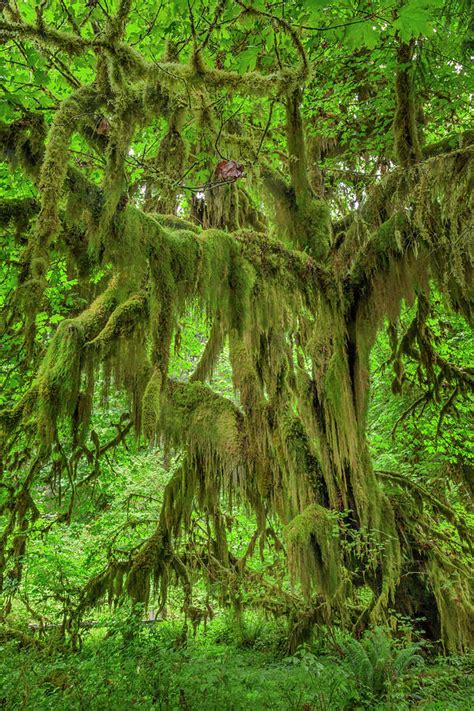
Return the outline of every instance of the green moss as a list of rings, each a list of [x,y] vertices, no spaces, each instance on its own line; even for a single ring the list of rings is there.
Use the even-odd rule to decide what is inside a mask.
[[[193,381],[204,381],[211,377],[215,366],[224,346],[225,338],[225,333],[223,323],[221,318],[217,316],[214,321],[204,350],[198,363],[190,379]]]
[[[458,566],[443,553],[435,549],[429,558],[427,567],[429,582],[437,604],[440,621],[442,638],[447,650],[453,653],[467,653],[472,650],[474,643],[474,607],[472,591],[472,578],[468,573],[466,577]]]
[[[114,279],[109,287],[91,306],[75,319],[68,319],[61,322],[49,346],[39,369],[35,385],[37,395],[38,429],[46,443],[52,443],[56,430],[56,422],[64,416],[72,416],[75,411],[80,390],[81,374],[86,364],[84,347],[88,340],[103,328],[110,313],[116,304],[119,292]]]
[[[37,237],[40,248],[47,246],[60,229],[59,210],[59,201],[63,191],[67,173],[69,155],[68,151],[71,138],[84,114],[96,110],[100,100],[94,88],[87,86],[81,88],[62,102],[60,109],[56,112],[48,136],[39,182],[39,188],[41,199],[41,207],[37,227]]]
[[[165,228],[173,230],[184,230],[200,234],[200,228],[190,221],[172,214],[164,214],[152,213],[152,217],[161,225]]]
[[[181,188],[180,183],[185,172],[185,166],[187,155],[187,146],[182,136],[181,131],[185,115],[184,108],[178,107],[170,115],[167,132],[162,140],[155,160],[153,164],[153,181],[156,185],[157,196],[153,201],[153,210],[158,213],[171,214],[176,213],[178,195]]]
[[[160,421],[161,401],[162,377],[159,370],[155,370],[147,384],[143,397],[142,404],[142,413],[143,433],[150,439],[154,439],[160,430],[159,425]]]
[[[418,158],[411,68],[399,67],[395,141],[403,170],[380,182],[349,227],[345,221],[338,234],[344,242],[340,251],[333,242],[329,206],[314,195],[308,176],[300,85],[306,68],[266,76],[209,69],[197,51],[188,65],[179,64],[170,50],[163,64],[149,63],[120,42],[128,2],[108,27],[109,40],[82,41],[81,48],[100,47],[102,71],[97,86],[82,89],[64,101],[56,113],[44,150],[44,128],[30,120],[1,131],[11,162],[19,163],[38,184],[42,207],[28,253],[29,279],[22,283],[22,298],[29,321],[40,303],[52,246],[85,275],[94,261],[118,275],[110,287],[80,315],[61,324],[48,347],[29,398],[5,416],[8,432],[36,416],[41,435],[48,445],[55,439],[59,419],[67,418],[87,429],[92,404],[93,376],[102,366],[105,378],[129,396],[135,427],[152,440],[184,452],[183,463],[167,487],[156,533],[134,552],[120,573],[114,564],[89,584],[88,604],[125,587],[134,600],[145,601],[158,590],[163,598],[171,579],[178,579],[188,600],[191,585],[187,567],[171,550],[178,536],[189,529],[194,508],[203,514],[209,527],[209,550],[230,580],[237,566],[231,561],[220,507],[223,496],[240,496],[251,506],[264,542],[268,516],[277,515],[285,525],[293,580],[299,580],[308,596],[316,590],[316,602],[294,625],[306,632],[316,619],[345,622],[351,617],[352,585],[371,586],[370,616],[379,622],[393,603],[404,561],[410,558],[410,544],[396,520],[392,502],[383,492],[373,473],[365,437],[369,357],[374,338],[385,317],[396,318],[402,301],[421,294],[431,272],[459,309],[468,309],[469,258],[465,234],[469,219],[470,166],[468,149],[409,168]],[[205,192],[205,223],[214,227],[202,230],[175,215],[178,186],[188,153],[183,139],[184,100],[195,106],[200,133],[215,137],[215,124],[210,107],[216,90],[247,95],[282,95],[285,105],[290,184],[268,169],[261,171],[276,204],[278,235],[292,244],[292,250],[269,234],[259,208],[260,193],[249,180]],[[129,203],[125,164],[135,128],[162,114],[169,123],[155,161],[156,183],[148,207],[168,214],[146,213]],[[213,328],[192,382],[178,383],[168,378],[169,353],[180,315],[192,308],[205,313]],[[445,597],[433,560],[422,570],[428,572],[449,647],[467,648],[470,604],[466,587],[456,580],[455,595]],[[69,147],[74,131],[82,132],[96,145],[106,149],[106,168],[101,188],[67,166]],[[240,406],[216,394],[202,382],[209,376],[227,337],[236,397]],[[94,143],[90,131],[82,131],[82,114],[95,114],[106,98],[111,131],[106,141]],[[24,36],[73,52],[78,45],[61,35],[27,29]],[[3,206],[5,222],[29,212]],[[350,511],[350,523],[339,531],[337,512]],[[24,534],[10,532],[17,553],[23,550]],[[356,539],[362,553],[355,565],[349,545]],[[218,578],[210,552],[208,576]],[[63,192],[70,192],[63,212]],[[444,579],[450,565],[442,561]],[[458,597],[463,611],[454,611]]]
[[[239,72],[219,70],[205,66],[203,62],[199,61],[198,65],[192,64],[161,63],[160,68],[174,83],[177,78],[187,83],[192,89],[203,87],[209,90],[217,90],[221,89],[244,96],[272,96],[284,94],[301,79],[302,73],[299,69],[295,71],[287,69],[272,74],[264,75],[259,72],[248,72],[243,75]],[[159,77],[160,82],[167,81],[162,73]],[[154,70],[150,77],[157,72]],[[151,70],[155,69],[150,65]]]
[[[65,415],[71,415],[74,410],[79,393],[81,366],[81,350],[84,340],[82,329],[75,322],[67,320],[61,323],[49,348],[38,374],[39,429],[47,442],[51,442],[54,437],[56,420]]]
[[[0,225],[6,227],[13,223],[16,229],[16,235],[18,239],[25,233],[33,216],[39,211],[39,205],[36,199],[32,198],[27,198],[13,199],[5,198],[0,200]]]
[[[109,348],[119,338],[123,338],[129,336],[137,327],[147,314],[146,308],[147,306],[146,296],[142,293],[133,295],[123,302],[119,304],[110,315],[105,326],[95,338],[87,343],[87,346],[99,347],[105,356]]]
[[[169,443],[175,446],[185,446],[193,456],[201,458],[207,462],[207,475],[212,476],[213,466],[217,464],[230,470],[241,464],[244,444],[240,411],[227,399],[214,393],[210,388],[199,382],[185,384],[174,382],[168,387],[168,398],[163,413],[162,431]]]
[[[329,510],[317,504],[312,504],[290,522],[285,528],[285,536],[288,543],[288,552],[290,568],[293,572],[293,576],[301,580],[305,593],[309,595],[314,584],[317,592],[330,602],[338,594],[343,576],[338,538],[337,520]]]
[[[396,154],[402,166],[408,167],[421,159],[422,154],[418,134],[416,115],[415,91],[413,83],[413,57],[414,41],[409,44],[401,43],[397,50],[398,67],[396,77],[396,107],[393,126]]]

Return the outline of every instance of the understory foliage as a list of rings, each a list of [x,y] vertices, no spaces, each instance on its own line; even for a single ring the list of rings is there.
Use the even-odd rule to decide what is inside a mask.
[[[210,625],[206,638],[200,635],[183,646],[175,645],[180,626],[169,622],[141,628],[130,616],[117,615],[104,636],[102,630],[76,654],[65,654],[57,649],[30,646],[20,650],[14,641],[1,644],[0,673],[4,681],[0,697],[6,708],[71,709],[138,708],[168,711],[179,709],[219,711],[225,709],[244,711],[249,708],[261,711],[297,709],[321,711],[348,711],[352,709],[376,709],[380,711],[407,710],[413,708],[461,711],[472,706],[474,688],[472,677],[472,656],[441,657],[425,662],[417,653],[416,645],[401,646],[393,643],[379,628],[374,634],[366,633],[359,642],[339,634],[334,642],[301,647],[295,655],[287,656],[274,652],[281,638],[280,626],[248,613],[242,620],[238,635],[234,619],[221,618]]]
[[[375,470],[367,436],[373,348],[381,332],[388,328],[394,399],[416,381],[417,397],[399,419],[437,407],[439,432],[466,401],[474,380],[473,370],[449,359],[435,343],[437,301],[464,323],[472,322],[473,134],[462,130],[467,120],[468,2],[395,3],[389,10],[375,3],[343,3],[327,10],[318,2],[174,2],[167,8],[121,0],[104,9],[100,3],[2,3],[0,34],[7,75],[19,71],[7,87],[0,136],[6,191],[0,210],[10,256],[4,268],[5,406],[1,412],[2,444],[0,559],[6,619],[21,588],[29,539],[41,519],[37,498],[41,485],[60,493],[59,509],[42,531],[73,522],[77,496],[100,478],[101,463],[118,445],[138,442],[160,450],[173,465],[155,516],[155,531],[126,550],[111,550],[106,566],[90,577],[64,611],[62,629],[76,639],[85,613],[107,599],[165,606],[170,586],[180,586],[187,619],[197,620],[193,596],[197,578],[225,604],[240,609],[243,589],[249,603],[290,620],[290,649],[307,639],[315,624],[338,625],[361,634],[368,624],[387,624],[393,614],[421,617],[427,633],[450,651],[467,651],[473,644],[472,558],[466,494],[472,493],[472,470],[455,461],[438,493],[404,473]],[[295,593],[282,582],[257,585],[248,561],[257,542],[262,550],[275,538],[286,556]],[[177,377],[170,364],[179,352],[191,315],[207,334],[193,369]],[[235,504],[248,508],[256,524],[247,552],[237,557],[229,545],[228,513]],[[98,410],[113,398],[124,406],[109,440],[101,440],[93,424]],[[230,365],[232,392],[213,387],[213,373],[223,360]],[[233,180],[221,179],[217,165],[230,159],[244,167]],[[34,89],[23,88],[25,69]],[[449,77],[451,95],[441,101]]]

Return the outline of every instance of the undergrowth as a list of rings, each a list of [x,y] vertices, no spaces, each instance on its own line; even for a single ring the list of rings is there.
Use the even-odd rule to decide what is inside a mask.
[[[181,622],[167,621],[152,625],[138,625],[129,617],[123,616],[107,628],[94,629],[86,639],[81,650],[75,654],[46,645],[44,649],[18,647],[18,642],[2,643],[0,657],[1,707],[6,709],[103,710],[148,709],[198,711],[296,710],[307,711],[348,711],[352,709],[388,709],[461,710],[472,708],[474,701],[474,684],[472,674],[472,657],[454,657],[446,658],[421,656],[419,645],[391,641],[381,629],[375,629],[357,641],[337,631],[324,632],[314,644],[300,647],[293,656],[285,656],[282,643],[285,631],[276,624],[256,615],[246,615],[238,623],[234,617],[218,617],[210,625],[206,636],[201,632],[185,640]]]

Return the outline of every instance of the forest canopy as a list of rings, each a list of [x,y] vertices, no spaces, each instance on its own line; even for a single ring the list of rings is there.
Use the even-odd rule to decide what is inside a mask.
[[[360,635],[370,624],[396,626],[408,617],[447,652],[469,652],[474,642],[472,543],[474,472],[468,434],[474,372],[472,359],[474,140],[471,103],[474,8],[470,0],[422,0],[325,3],[318,0],[178,0],[163,2],[120,0],[2,0],[0,24],[0,188],[2,319],[1,381],[0,560],[1,617],[6,626],[48,614],[74,646],[93,607],[127,601],[164,610],[171,590],[180,590],[184,615],[194,624],[206,619],[211,605],[258,608],[288,621],[289,649],[295,649],[319,625],[336,625]],[[51,545],[87,535],[88,554],[79,574],[55,588],[48,581]],[[109,503],[125,469],[130,477],[139,455],[147,473],[131,492],[120,488],[121,506]]]

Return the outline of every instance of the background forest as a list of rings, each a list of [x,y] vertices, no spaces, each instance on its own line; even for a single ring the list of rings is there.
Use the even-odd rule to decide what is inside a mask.
[[[2,334],[0,360],[0,707],[8,709],[364,709],[466,709],[472,707],[474,471],[472,429],[473,354],[472,313],[474,131],[472,125],[474,7],[471,0],[366,1],[268,0],[143,0],[3,0],[0,4],[0,189]]]

